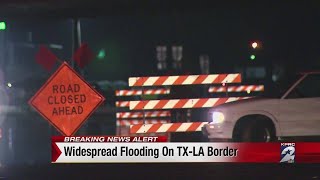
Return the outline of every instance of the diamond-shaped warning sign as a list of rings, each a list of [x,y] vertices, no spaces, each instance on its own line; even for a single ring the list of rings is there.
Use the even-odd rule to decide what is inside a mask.
[[[62,133],[67,136],[73,135],[81,126],[84,122],[99,105],[106,99],[94,89],[79,75],[65,62],[64,62],[52,76],[48,80],[43,86],[36,94],[35,96],[30,99],[29,104],[33,107],[46,119]]]

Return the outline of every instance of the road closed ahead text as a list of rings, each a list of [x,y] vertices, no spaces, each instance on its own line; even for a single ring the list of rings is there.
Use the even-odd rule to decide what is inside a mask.
[[[50,105],[54,105],[54,107],[52,111],[52,116],[71,115],[82,114],[83,112],[83,108],[82,104],[84,104],[85,103],[87,99],[85,94],[81,94],[81,88],[79,84],[70,84],[68,85],[53,85],[52,88],[52,95],[48,96],[48,104]]]

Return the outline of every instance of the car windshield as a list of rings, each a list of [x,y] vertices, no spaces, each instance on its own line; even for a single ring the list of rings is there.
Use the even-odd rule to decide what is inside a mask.
[[[298,81],[298,79],[302,77],[301,75],[295,75],[293,76],[289,76],[285,78],[279,79],[278,81],[272,82],[268,89],[267,87],[265,90],[265,91],[262,96],[268,98],[280,98],[288,91],[290,87],[294,85],[294,83]]]

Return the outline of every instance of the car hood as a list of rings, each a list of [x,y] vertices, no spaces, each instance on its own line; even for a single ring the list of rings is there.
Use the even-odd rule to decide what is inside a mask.
[[[235,101],[227,103],[217,106],[210,111],[212,111],[220,109],[229,110],[239,111],[242,110],[264,110],[277,104],[278,104],[279,100],[280,99],[272,98],[266,98],[254,97],[256,98],[252,98]]]

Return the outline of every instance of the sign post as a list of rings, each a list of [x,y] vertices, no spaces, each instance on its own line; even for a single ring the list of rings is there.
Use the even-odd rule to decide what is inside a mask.
[[[58,130],[65,136],[69,136],[74,135],[81,126],[96,109],[102,104],[105,98],[100,94],[93,88],[76,72],[65,62],[64,62],[52,76],[48,80],[38,92],[30,99],[29,104],[37,111],[47,120]]]

